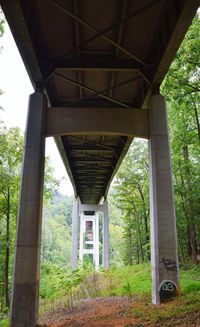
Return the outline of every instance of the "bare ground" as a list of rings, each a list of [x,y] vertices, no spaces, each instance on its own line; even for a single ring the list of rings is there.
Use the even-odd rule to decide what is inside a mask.
[[[47,316],[42,319],[41,324],[37,327],[80,327],[144,327],[162,327],[166,326],[173,327],[179,326],[186,327],[200,327],[200,311],[191,312],[182,314],[177,317],[163,319],[158,322],[154,323],[145,319],[145,305],[134,302],[125,297],[108,297],[106,298],[100,298],[84,300],[82,304],[72,309],[63,309]],[[133,309],[141,308],[141,305],[144,306],[143,318],[133,314]]]

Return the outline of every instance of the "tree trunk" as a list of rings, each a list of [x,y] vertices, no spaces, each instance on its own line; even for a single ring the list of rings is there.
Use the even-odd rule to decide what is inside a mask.
[[[185,218],[187,223],[187,230],[185,232],[187,248],[187,253],[190,258],[192,253],[190,239],[189,223],[188,210],[186,209],[186,205],[187,199],[185,195],[187,193],[183,176],[181,166],[179,163],[179,167],[181,182],[181,186],[180,190],[181,202],[184,214],[185,214]],[[178,185],[178,182],[177,183]]]
[[[9,294],[9,260],[10,250],[9,246],[10,240],[10,189],[8,186],[7,195],[7,202],[6,219],[6,247],[5,264],[5,299],[6,305],[8,308],[10,303]]]
[[[137,259],[136,263],[139,264],[140,262],[139,249],[138,239],[137,238],[136,247],[136,261]]]
[[[144,256],[142,242],[140,227],[139,220],[138,221],[138,227],[137,225],[138,229],[137,227],[138,231],[138,250],[139,256],[139,258],[141,253],[141,261],[143,264],[144,260]]]
[[[143,212],[144,222],[145,232],[145,236],[146,244],[149,244],[150,240],[149,234],[148,223],[148,218],[149,218],[146,212],[146,205],[144,196],[142,190],[138,184],[138,189],[142,200],[143,206]],[[150,262],[150,252],[151,251],[147,250],[147,257]]]
[[[191,96],[194,107],[195,116],[197,128],[198,134],[198,138],[200,142],[200,126],[199,117],[196,104],[195,101],[192,96]]]
[[[186,163],[186,176],[188,191],[188,206],[189,216],[188,214],[189,222],[189,226],[190,244],[191,248],[192,260],[193,264],[197,264],[197,252],[196,233],[196,228],[194,218],[193,202],[192,195],[192,186],[190,172],[189,165],[188,167],[189,161],[189,157],[188,146],[184,146],[183,149],[184,158]]]
[[[133,252],[132,245],[132,238],[131,231],[129,231],[129,251],[128,249],[129,254],[128,252],[129,256],[128,254],[129,260],[129,265],[132,266],[133,265],[132,250]]]

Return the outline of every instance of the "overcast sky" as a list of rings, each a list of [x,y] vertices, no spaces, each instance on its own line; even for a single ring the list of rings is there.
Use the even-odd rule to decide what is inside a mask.
[[[0,98],[0,106],[2,106],[4,110],[0,110],[0,120],[2,120],[8,128],[17,126],[21,128],[24,133],[25,128],[27,111],[28,97],[33,91],[33,89],[14,41],[11,33],[7,24],[5,26],[5,33],[0,39],[0,47],[2,47],[0,58],[0,90],[4,91]],[[50,162],[55,171],[55,176],[59,179],[65,176],[65,180],[62,180],[59,191],[69,195],[73,194],[73,190],[62,161],[55,144],[53,138],[48,138],[46,141],[46,155],[50,157]]]

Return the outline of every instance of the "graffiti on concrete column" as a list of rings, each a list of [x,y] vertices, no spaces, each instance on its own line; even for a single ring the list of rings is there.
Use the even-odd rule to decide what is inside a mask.
[[[177,272],[177,265],[175,260],[168,258],[162,258],[161,264],[162,263],[163,263],[166,270],[169,271],[173,271]]]
[[[160,285],[160,298],[161,302],[162,302],[171,298],[177,295],[177,289],[175,283],[169,280],[165,281],[163,281]]]
[[[175,291],[174,290],[174,284],[173,286],[172,282],[168,281],[166,282],[162,285],[161,290],[171,292]]]

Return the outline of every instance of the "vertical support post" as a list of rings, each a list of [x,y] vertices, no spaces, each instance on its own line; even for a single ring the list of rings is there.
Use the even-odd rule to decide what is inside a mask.
[[[99,215],[97,211],[95,214],[95,270],[98,271],[99,267]]]
[[[104,269],[109,269],[109,219],[108,206],[108,202],[109,201],[105,200],[103,206],[103,216],[104,214],[103,221],[103,265]]]
[[[79,244],[80,242],[79,247],[79,259],[82,263],[83,261],[83,243],[84,229],[84,225],[83,212],[81,212],[80,217],[80,239]]]
[[[78,247],[78,222],[79,204],[79,199],[78,197],[74,199],[73,207],[72,222],[72,240],[71,257],[71,267],[73,270],[76,269],[77,265]]]
[[[149,160],[150,182],[150,203],[151,247],[152,279],[152,300],[153,304],[157,304],[177,294],[179,289],[178,282],[178,266],[177,247],[176,224],[174,205],[173,190],[170,152],[167,117],[165,101],[164,97],[158,94],[151,97],[149,108]]]
[[[25,144],[21,182],[20,196],[17,225],[17,235],[15,249],[15,256],[13,282],[11,305],[10,327],[32,327],[36,325],[38,317],[39,283],[40,257],[42,209],[44,172],[45,144],[45,137],[44,133],[45,123],[46,99],[43,94],[35,93],[29,97],[29,108],[25,139]]]

